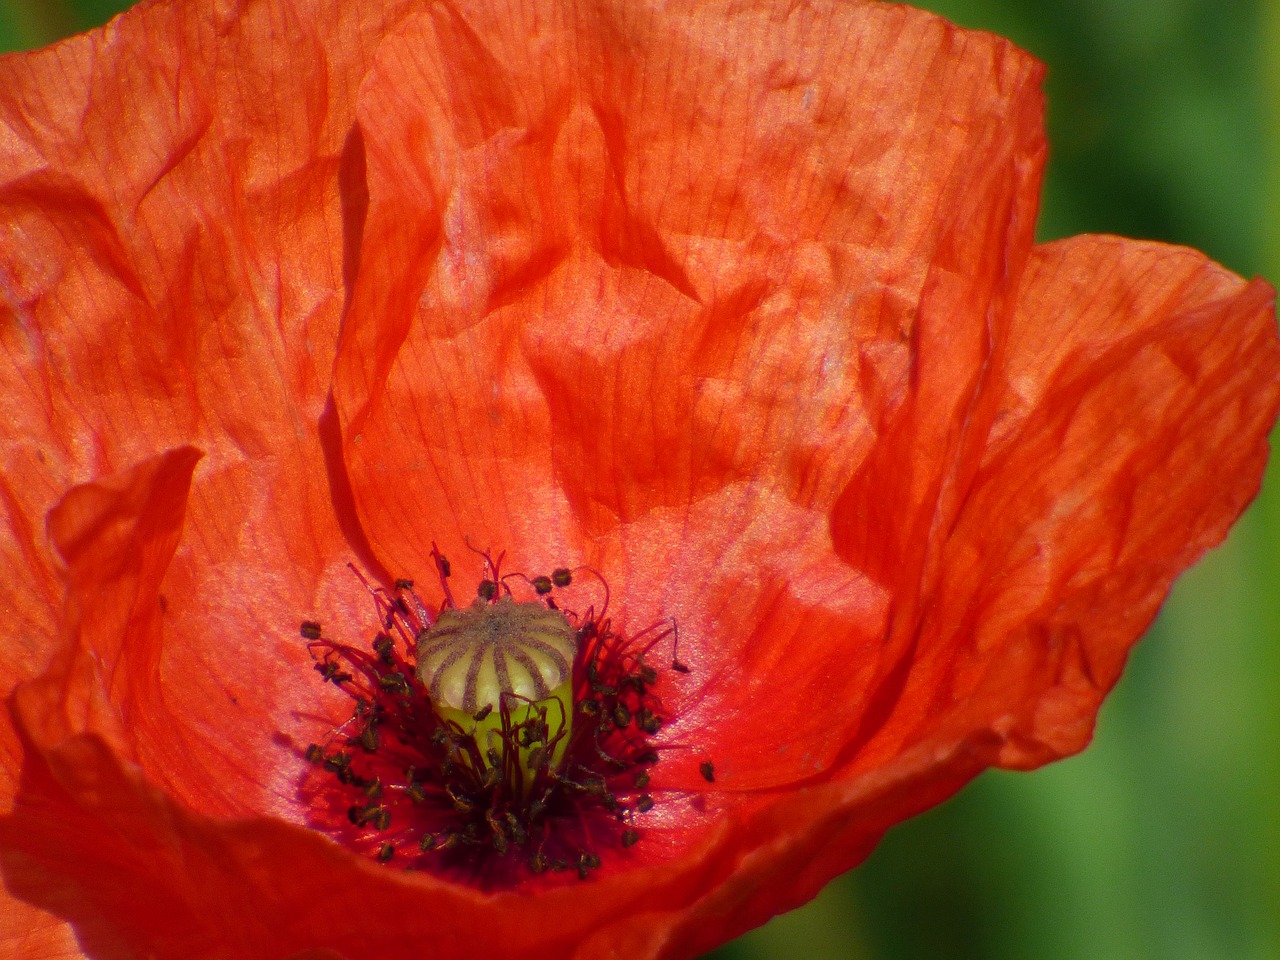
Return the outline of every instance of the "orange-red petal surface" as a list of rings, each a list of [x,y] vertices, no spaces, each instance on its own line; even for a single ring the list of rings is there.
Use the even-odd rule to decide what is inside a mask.
[[[802,900],[865,855],[891,824],[944,798],[987,765],[1034,766],[1084,745],[1097,705],[1176,574],[1222,535],[1257,488],[1280,386],[1271,288],[1239,280],[1192,252],[1101,237],[1031,246],[1043,148],[1039,64],[1002,41],[887,3],[413,3],[288,0],[214,6],[181,0],[145,5],[103,31],[0,63],[1,413],[19,440],[0,451],[3,564],[26,574],[0,584],[4,666],[13,726],[0,725],[0,871],[31,933],[0,925],[0,942],[59,956],[192,958],[689,957]],[[466,540],[531,571],[588,562],[606,575],[618,624],[632,630],[674,617],[692,673],[662,691],[674,749],[657,769],[643,844],[614,853],[590,882],[493,893],[364,861],[312,830],[298,788],[304,746],[342,716],[296,638],[298,620],[317,615],[344,642],[367,640],[369,609],[345,563],[423,577],[433,539],[468,573]],[[716,760],[714,786],[695,770],[702,755]]]
[[[55,648],[62,597],[44,516],[70,485],[132,465],[167,448],[194,442],[207,451],[190,500],[193,519],[168,576],[166,640],[147,681],[164,680],[165,697],[147,695],[141,721],[128,731],[134,753],[153,778],[187,801],[222,810],[269,809],[294,792],[291,775],[269,754],[293,755],[278,737],[312,689],[299,668],[282,674],[299,691],[281,694],[275,682],[282,660],[305,667],[305,653],[275,640],[296,634],[296,611],[313,609],[327,582],[346,585],[351,551],[331,497],[316,421],[324,405],[342,301],[344,148],[368,42],[397,16],[393,3],[316,19],[311,6],[263,5],[248,9],[153,3],[102,30],[40,52],[0,58],[0,285],[0,404],[7,440],[0,448],[0,557],[6,570],[26,572],[1,582],[3,692],[46,667]],[[0,736],[15,777],[23,750],[6,724]],[[258,55],[265,49],[290,50],[291,61]]]
[[[1276,338],[1273,289],[1261,282],[1246,283],[1191,251],[1106,237],[1080,237],[1034,249],[1009,329],[965,422],[972,436],[952,469],[959,488],[934,511],[936,533],[918,590],[921,613],[887,637],[877,709],[882,721],[853,761],[855,769],[873,769],[919,739],[951,728],[962,736],[985,725],[998,739],[986,763],[1031,768],[1081,748],[1090,736],[1097,704],[1116,680],[1131,645],[1153,618],[1175,575],[1220,540],[1256,491],[1267,454],[1266,436],[1280,404],[1280,346]]]
[[[105,29],[36,53],[0,59],[0,129],[6,130],[0,172],[5,240],[0,249],[7,313],[0,335],[0,405],[17,441],[3,445],[0,490],[9,519],[0,544],[6,567],[31,572],[0,584],[0,596],[23,666],[6,683],[28,676],[46,662],[57,630],[56,562],[43,535],[44,515],[70,485],[119,470],[173,447],[195,443],[206,455],[191,492],[191,522],[165,583],[167,635],[148,668],[164,680],[164,693],[146,698],[147,723],[131,731],[137,758],[157,780],[188,802],[229,813],[262,808],[294,794],[278,731],[298,725],[297,711],[311,692],[304,651],[282,641],[336,584],[347,588],[353,547],[343,533],[355,524],[336,505],[319,430],[343,302],[344,212],[351,174],[344,162],[358,84],[374,38],[398,16],[395,3],[318,17],[310,4],[215,8],[199,3],[148,4]]]
[[[1039,64],[1004,43],[895,6],[831,4],[788,18],[772,5],[598,3],[426,8],[380,48],[358,106],[371,190],[361,261],[334,376],[357,503],[374,547],[393,571],[425,571],[433,541],[456,561],[463,543],[509,550],[515,569],[590,562],[609,580],[621,622],[632,630],[674,616],[703,678],[674,731],[727,760],[725,783],[747,789],[821,774],[861,722],[893,584],[888,579],[929,528],[920,504],[941,481],[991,335],[1029,249],[1043,150]],[[897,473],[881,498],[893,504],[896,545],[853,565],[837,557],[828,533],[830,506],[886,433],[903,428],[891,415],[904,403],[926,411],[892,447]],[[837,715],[813,705],[828,700],[849,705]]]

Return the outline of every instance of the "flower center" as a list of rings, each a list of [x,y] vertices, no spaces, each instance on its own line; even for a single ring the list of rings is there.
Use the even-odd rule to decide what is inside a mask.
[[[393,592],[366,584],[374,599],[379,624],[369,651],[328,639],[315,621],[303,622],[302,631],[322,678],[344,691],[355,704],[351,717],[305,753],[311,764],[301,790],[311,805],[313,824],[351,847],[411,869],[428,870],[486,888],[507,888],[566,870],[585,879],[608,859],[624,857],[641,838],[641,819],[655,804],[648,787],[662,747],[653,741],[666,717],[656,690],[660,672],[645,660],[659,643],[675,642],[675,625],[657,624],[630,636],[615,633],[607,616],[608,590],[598,613],[594,604],[577,613],[571,571],[559,568],[549,576],[503,575],[489,553],[481,554],[485,570],[474,599],[463,607],[453,601],[450,563],[432,548],[444,600],[433,613],[406,580],[398,581]],[[672,670],[687,672],[673,652]]]

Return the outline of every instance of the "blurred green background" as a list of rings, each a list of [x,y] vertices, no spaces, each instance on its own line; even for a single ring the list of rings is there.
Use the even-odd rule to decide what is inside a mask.
[[[1261,497],[1225,545],[1183,578],[1102,714],[1097,739],[1085,754],[1032,774],[988,773],[947,804],[896,829],[863,867],[833,882],[816,901],[711,954],[714,960],[771,958],[913,960],[1280,960],[1280,474],[1273,463]],[[1051,156],[1040,233],[1043,240],[1083,232],[1110,232],[1195,246],[1239,273],[1280,279],[1280,4],[1273,0],[934,0],[923,5],[961,24],[1007,35],[1047,62]],[[128,5],[120,0],[0,0],[0,48],[25,49],[98,24]]]

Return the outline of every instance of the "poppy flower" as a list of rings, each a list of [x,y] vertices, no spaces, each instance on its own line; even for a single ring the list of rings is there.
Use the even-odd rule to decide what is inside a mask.
[[[225,4],[145,2],[103,30],[0,62],[4,452],[4,720],[0,943],[13,955],[113,958],[690,957],[802,901],[867,855],[889,826],[944,799],[986,767],[1032,768],[1083,748],[1102,700],[1177,574],[1220,539],[1257,491],[1280,398],[1280,351],[1270,286],[1240,279],[1191,250],[1100,236],[1032,244],[1044,150],[1040,64],[1003,41],[894,4],[531,3],[286,0]],[[492,703],[436,644],[499,638],[514,665],[568,641],[546,676],[499,679]]]

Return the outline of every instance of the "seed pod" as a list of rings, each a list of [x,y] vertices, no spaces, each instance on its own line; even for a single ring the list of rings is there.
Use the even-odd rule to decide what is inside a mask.
[[[416,653],[418,678],[427,688],[434,703],[475,716],[485,705],[498,710],[503,694],[512,694],[528,702],[542,701],[570,677],[577,646],[575,631],[563,614],[533,602],[520,603],[506,596],[494,603],[475,602],[469,608],[444,610],[433,625],[418,638]]]

